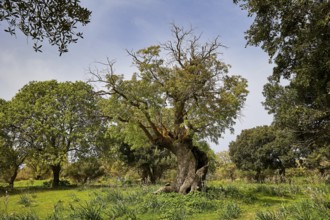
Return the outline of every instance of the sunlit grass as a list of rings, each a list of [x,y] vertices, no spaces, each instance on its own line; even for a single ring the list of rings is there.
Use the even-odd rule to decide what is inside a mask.
[[[208,183],[208,191],[188,195],[168,194],[154,195],[152,192],[156,190],[158,186],[109,187],[103,186],[96,186],[65,187],[58,189],[52,189],[43,187],[41,181],[34,182],[32,186],[28,181],[20,181],[15,186],[15,190],[6,194],[2,193],[0,199],[0,213],[6,213],[10,215],[17,214],[32,213],[39,217],[39,219],[46,219],[53,214],[54,220],[58,213],[62,213],[59,219],[79,219],[84,215],[98,217],[102,219],[111,219],[111,217],[139,219],[222,219],[220,218],[248,220],[270,216],[274,213],[280,213],[281,210],[292,210],[300,213],[297,214],[301,215],[305,213],[301,211],[301,207],[305,207],[321,206],[324,204],[325,210],[330,203],[330,186],[323,184],[303,185],[281,184],[258,184],[237,182],[229,183],[217,181]],[[302,202],[306,200],[310,200],[309,206]]]

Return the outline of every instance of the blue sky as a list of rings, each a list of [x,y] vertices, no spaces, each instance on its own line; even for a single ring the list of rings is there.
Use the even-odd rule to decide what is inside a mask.
[[[35,53],[32,48],[33,43],[24,36],[18,33],[16,39],[3,31],[4,26],[0,24],[0,97],[9,100],[15,95],[20,88],[30,81],[35,80],[46,80],[55,79],[63,81],[88,80],[88,69],[107,59],[116,60],[115,68],[118,73],[130,75],[134,71],[131,60],[125,50],[136,50],[172,39],[170,30],[171,23],[188,28],[193,27],[197,34],[202,32],[202,41],[208,41],[220,35],[220,40],[227,48],[222,50],[222,60],[231,65],[230,74],[239,74],[248,80],[250,94],[235,127],[235,134],[225,133],[220,141],[219,145],[211,144],[212,148],[216,151],[227,150],[229,142],[235,139],[236,135],[244,129],[271,123],[272,118],[264,109],[261,103],[264,99],[262,95],[262,89],[272,71],[272,66],[268,61],[268,57],[260,48],[252,47],[245,47],[244,33],[249,27],[252,22],[251,18],[247,17],[247,13],[232,3],[232,0],[93,0],[82,0],[81,4],[92,11],[91,23],[80,29],[84,34],[84,39],[79,40],[77,44],[69,46],[69,52],[59,57],[56,48],[44,44],[42,53]]]

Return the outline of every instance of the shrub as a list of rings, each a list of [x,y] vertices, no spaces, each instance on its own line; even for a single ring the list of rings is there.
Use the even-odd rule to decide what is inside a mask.
[[[110,219],[115,219],[120,218],[125,219],[136,220],[137,218],[135,212],[127,207],[127,205],[122,202],[119,202],[113,206],[110,211],[109,215]]]
[[[186,219],[188,218],[188,214],[186,209],[184,208],[186,207],[181,207],[179,208],[169,209],[163,214],[162,215],[162,219],[181,220]]]
[[[120,191],[116,190],[108,190],[110,191],[106,192],[105,199],[106,202],[115,203],[124,199],[122,198],[124,197],[122,193]]]
[[[47,220],[60,220],[64,219],[63,212],[64,210],[63,203],[60,199],[54,206],[53,212],[49,217],[48,215]]]
[[[220,219],[223,220],[228,220],[235,219],[239,218],[239,217],[241,213],[241,209],[237,204],[233,203],[230,203],[225,206],[225,208],[220,213]]]
[[[90,219],[97,220],[102,220],[102,213],[104,206],[103,204],[99,203],[90,202],[86,202],[84,205],[80,205],[80,207],[73,207],[72,205],[70,206],[72,213],[71,212],[70,217],[71,219],[88,220],[92,220]]]
[[[23,195],[20,195],[20,200],[19,198],[18,204],[20,204],[26,207],[30,207],[32,204],[32,199],[30,198],[31,197],[25,194],[21,194]]]
[[[256,215],[256,220],[279,220],[282,218],[279,218],[278,214],[275,212],[271,211],[268,211],[264,212],[257,212]]]
[[[81,159],[76,162],[69,165],[66,171],[66,175],[71,178],[78,183],[84,184],[88,181],[90,181],[98,178],[105,174],[104,170],[101,164],[97,159],[98,158],[91,157],[87,158]]]
[[[163,209],[163,205],[165,204],[158,199],[158,195],[148,195],[144,197],[142,204],[140,207],[140,209],[142,212],[143,213],[150,212],[152,213],[159,212],[159,210]]]

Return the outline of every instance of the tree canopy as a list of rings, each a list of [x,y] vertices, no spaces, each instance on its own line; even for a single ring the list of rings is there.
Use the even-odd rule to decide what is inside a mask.
[[[270,169],[280,169],[280,174],[285,175],[285,168],[293,167],[297,158],[295,155],[291,137],[287,133],[275,129],[271,126],[259,126],[254,128],[243,130],[240,135],[238,135],[236,140],[230,143],[229,148],[229,153],[232,160],[239,169],[256,171],[256,177],[254,178],[258,181],[262,181],[261,174],[263,170]]]
[[[228,66],[218,58],[219,50],[222,46],[218,38],[206,43],[201,43],[201,37],[194,35],[193,31],[184,29],[173,25],[172,31],[174,40],[140,50],[136,52],[129,52],[138,71],[129,81],[122,76],[114,73],[113,64],[109,61],[105,76],[101,76],[100,71],[92,72],[96,80],[106,83],[108,90],[102,92],[110,96],[103,104],[105,112],[113,121],[116,133],[123,136],[126,142],[135,147],[140,147],[148,143],[170,150],[178,159],[178,172],[177,179],[173,186],[176,191],[183,193],[195,190],[201,186],[201,180],[205,177],[208,163],[206,151],[198,147],[198,142],[203,139],[208,138],[215,143],[225,130],[232,127],[245,100],[247,93],[247,81],[241,77],[227,74]]]
[[[24,140],[28,140],[28,146],[34,149],[34,156],[44,160],[52,169],[54,176],[53,186],[57,186],[59,182],[59,174],[62,166],[65,161],[72,160],[80,154],[86,155],[91,155],[97,141],[97,134],[102,128],[102,119],[97,107],[98,96],[93,91],[91,86],[83,82],[66,82],[60,83],[54,80],[49,81],[37,82],[31,82],[22,88],[11,101],[12,105],[10,110],[13,114],[10,120],[13,125],[19,128],[19,135]]]
[[[273,72],[264,88],[264,94],[266,98],[264,105],[269,112],[274,114],[274,120],[277,126],[288,128],[294,134],[299,145],[311,153],[316,151],[325,152],[330,152],[330,40],[330,1],[311,1],[307,0],[299,1],[267,1],[235,0],[236,3],[241,3],[241,7],[249,12],[249,16],[254,16],[254,21],[250,28],[246,33],[246,37],[249,45],[259,46],[269,54],[270,58],[275,64]],[[329,153],[325,153],[329,161],[330,156]]]
[[[33,136],[26,136],[22,135],[22,131],[19,127],[23,124],[19,122],[13,124],[14,115],[18,113],[11,111],[12,102],[0,99],[0,179],[1,179],[8,183],[10,187],[13,187],[19,168],[24,162],[30,153],[31,149],[31,144],[34,140]]]
[[[57,46],[60,54],[68,51],[68,45],[71,43],[76,43],[78,39],[83,37],[82,33],[75,31],[79,25],[84,25],[89,24],[91,12],[87,9],[79,5],[81,1],[77,0],[44,0],[46,1],[28,0],[23,1],[17,0],[5,0],[0,2],[0,22],[3,22],[6,26],[5,31],[12,35],[16,35],[16,28],[20,29],[22,33],[33,40],[34,44],[33,48],[37,52],[41,52],[42,43],[44,39],[48,39],[49,43]]]

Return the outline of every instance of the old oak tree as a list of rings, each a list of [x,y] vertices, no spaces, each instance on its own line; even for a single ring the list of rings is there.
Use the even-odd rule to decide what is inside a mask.
[[[218,58],[219,50],[222,46],[218,38],[206,43],[201,43],[201,37],[194,35],[193,30],[189,30],[173,25],[172,28],[173,40],[135,52],[128,52],[138,70],[129,81],[122,75],[114,74],[113,62],[108,62],[104,71],[98,70],[91,70],[94,80],[105,83],[107,90],[101,91],[106,97],[102,104],[104,112],[111,120],[111,133],[123,137],[126,142],[134,147],[150,146],[150,143],[167,150],[174,154],[177,159],[177,174],[176,179],[171,185],[163,187],[159,191],[186,193],[200,189],[207,174],[209,159],[207,153],[210,150],[206,148],[203,140],[208,139],[216,143],[225,129],[232,128],[247,96],[247,81],[240,76],[228,75],[228,66]]]

